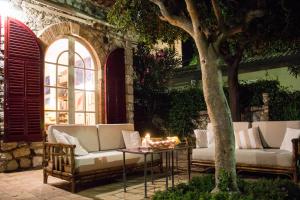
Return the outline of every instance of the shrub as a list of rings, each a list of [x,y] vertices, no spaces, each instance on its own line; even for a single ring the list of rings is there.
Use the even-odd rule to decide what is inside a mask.
[[[193,178],[189,184],[180,184],[173,190],[166,191],[162,192],[158,192],[154,195],[153,200],[271,200],[296,200],[300,199],[300,188],[295,184],[289,180],[285,179],[279,179],[271,180],[261,179],[253,181],[238,180],[239,185],[240,193],[225,192],[221,192],[213,194],[209,192],[214,188],[214,179],[212,175],[204,175],[206,176],[197,177]]]
[[[170,131],[174,134],[181,136],[188,136],[193,130],[196,126],[195,122],[199,119],[199,112],[202,110],[206,110],[205,102],[204,99],[203,94],[201,89],[196,87],[191,88],[177,91],[177,90],[171,92],[170,95],[171,102],[170,103],[170,107],[168,120],[168,124]]]

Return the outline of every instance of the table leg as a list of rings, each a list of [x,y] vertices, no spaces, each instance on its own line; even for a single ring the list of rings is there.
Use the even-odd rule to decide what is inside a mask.
[[[147,198],[147,162],[146,157],[147,159],[147,154],[144,154],[144,197]]]
[[[172,189],[174,189],[174,150],[172,150],[171,153],[171,165],[172,163],[171,169],[171,173],[172,185]]]
[[[176,168],[177,172],[179,168],[178,165],[178,158],[179,160],[178,155],[178,151],[176,151]]]
[[[168,162],[168,151],[166,151],[166,169],[165,167],[166,173],[166,191],[168,188],[168,180],[169,173],[168,169],[169,171]]]
[[[190,182],[191,176],[191,162],[190,153],[190,149],[188,146],[187,151],[188,157],[187,155],[188,163],[188,179]]]
[[[127,183],[126,176],[126,169],[125,156],[125,152],[123,152],[123,188],[125,193],[126,191],[127,184],[126,181]]]
[[[153,153],[151,153],[151,180],[152,184],[154,184],[153,175],[153,162],[154,158],[153,157]]]

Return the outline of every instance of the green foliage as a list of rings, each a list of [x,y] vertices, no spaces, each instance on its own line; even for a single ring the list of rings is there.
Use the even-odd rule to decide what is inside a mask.
[[[133,66],[135,74],[134,85],[136,89],[142,90],[146,92],[150,91],[161,92],[166,90],[168,81],[173,77],[175,69],[181,65],[181,59],[177,57],[175,50],[166,48],[162,50],[151,50],[149,46],[141,45],[138,45],[133,57]]]
[[[202,90],[196,87],[193,87],[188,89],[179,91],[171,91],[170,96],[171,103],[169,113],[168,124],[170,131],[174,134],[181,136],[187,136],[193,132],[196,127],[197,121],[199,118],[199,112],[202,110],[206,110],[206,108]]]
[[[269,103],[269,114],[270,120],[300,120],[300,91],[290,91],[286,88],[281,87],[278,80],[257,80],[259,81],[249,83],[245,82],[241,83],[240,88],[240,100],[242,111],[251,106],[259,106],[263,105],[262,93],[268,93],[270,98]]]
[[[162,40],[162,41],[171,43],[178,38],[186,38],[186,33],[179,29],[159,19],[159,15],[160,11],[154,4],[147,0],[117,0],[113,7],[109,10],[108,17],[107,16],[109,22],[117,27],[118,31],[127,32],[129,31],[133,33],[137,36],[138,41],[150,44],[156,43],[157,40]]]
[[[240,85],[240,100],[241,108],[246,108],[250,106],[259,106],[263,105],[262,93],[264,93],[275,94],[280,88],[280,84],[278,80],[258,80],[254,82],[241,82]]]
[[[134,85],[134,92],[135,100],[134,107],[136,128],[142,132],[147,131],[154,133],[165,131],[166,127],[165,122],[166,121],[170,102],[168,93],[166,93],[168,80],[173,76],[175,68],[181,64],[181,60],[176,57],[176,53],[171,49],[166,49],[157,51],[151,50],[148,46],[138,45],[133,58],[133,66],[135,74]]]
[[[204,175],[206,176],[197,177],[193,178],[189,184],[181,184],[177,186],[172,190],[162,192],[158,192],[154,195],[153,200],[214,200],[271,200],[296,200],[300,198],[300,187],[289,180],[285,179],[265,180],[267,179],[262,179],[250,181],[240,180],[238,182],[240,193],[234,193],[225,191],[213,194],[209,192],[211,192],[215,184],[213,175]]]

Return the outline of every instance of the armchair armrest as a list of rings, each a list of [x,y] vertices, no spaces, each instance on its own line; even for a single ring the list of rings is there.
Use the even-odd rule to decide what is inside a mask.
[[[48,170],[55,171],[64,172],[74,174],[75,170],[75,160],[74,155],[75,157],[74,150],[76,146],[76,145],[63,144],[59,143],[49,143],[45,142],[44,145],[44,159],[43,164],[45,169],[46,167]]]

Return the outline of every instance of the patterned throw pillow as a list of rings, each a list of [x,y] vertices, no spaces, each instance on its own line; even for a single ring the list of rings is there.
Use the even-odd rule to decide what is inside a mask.
[[[246,131],[243,130],[236,133],[235,134],[236,143],[239,149],[263,149],[263,147],[262,143],[258,129],[258,127],[254,127],[249,129]]]
[[[208,147],[207,138],[207,130],[195,129],[194,132],[196,139],[196,148],[206,148]]]
[[[141,139],[140,135],[138,131],[130,131],[122,130],[122,133],[125,145],[127,149],[132,148],[136,148],[141,146]]]

